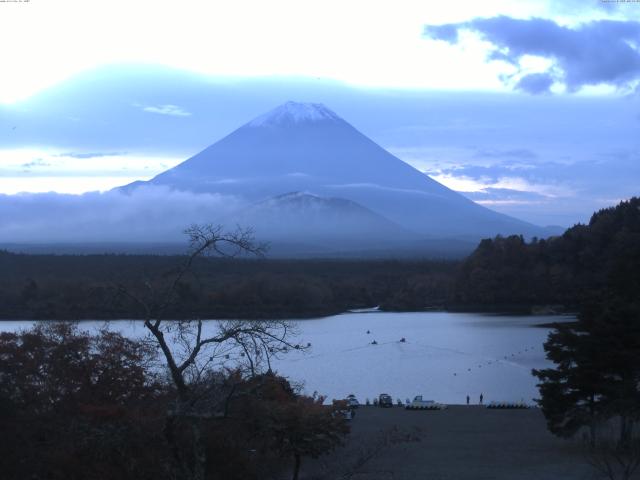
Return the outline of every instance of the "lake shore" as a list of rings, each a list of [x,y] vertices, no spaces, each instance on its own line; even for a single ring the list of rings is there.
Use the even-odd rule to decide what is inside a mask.
[[[476,405],[468,406],[455,405],[441,411],[410,411],[397,407],[386,409],[374,407],[361,407],[352,421],[352,431],[345,445],[328,456],[303,463],[303,479],[339,478],[347,472],[353,480],[411,480],[415,479],[496,480],[538,480],[553,479],[574,480],[597,477],[583,454],[580,441],[559,439],[547,431],[544,417],[539,408],[516,410],[495,410]]]

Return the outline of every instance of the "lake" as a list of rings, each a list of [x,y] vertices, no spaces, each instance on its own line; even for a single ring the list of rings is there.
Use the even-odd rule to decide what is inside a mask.
[[[449,404],[462,404],[469,394],[473,403],[477,403],[480,393],[484,394],[485,403],[492,401],[525,401],[531,403],[538,395],[536,380],[531,374],[531,368],[544,368],[551,365],[545,358],[542,345],[550,330],[533,325],[569,321],[569,316],[511,316],[468,313],[426,312],[395,313],[391,312],[372,312],[367,313],[347,313],[328,317],[298,321],[299,342],[313,344],[309,352],[292,351],[283,358],[274,361],[274,369],[294,382],[303,382],[307,393],[316,391],[330,398],[343,398],[352,392],[362,402],[384,392],[402,400],[421,394],[426,398]],[[132,336],[140,336],[145,332],[141,321],[110,321],[110,327]],[[0,321],[0,329],[7,331],[28,327],[34,322],[24,321]],[[104,322],[82,321],[83,328],[102,326]]]

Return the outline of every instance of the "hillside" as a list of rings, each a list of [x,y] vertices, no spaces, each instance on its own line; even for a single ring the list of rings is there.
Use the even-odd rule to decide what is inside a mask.
[[[462,265],[456,282],[455,293],[452,303],[461,306],[487,306],[492,309],[496,306],[550,305],[557,304],[574,308],[597,293],[609,289],[626,298],[637,298],[640,287],[640,198],[635,197],[616,206],[595,212],[587,225],[579,224],[569,229],[561,236],[527,242],[521,236],[499,237],[484,240]]]

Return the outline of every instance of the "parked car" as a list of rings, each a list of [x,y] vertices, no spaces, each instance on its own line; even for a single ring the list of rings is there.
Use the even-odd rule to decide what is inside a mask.
[[[414,396],[414,400],[410,404],[406,406],[406,409],[411,410],[441,410],[446,408],[446,405],[438,403],[432,400],[423,399],[422,395]]]
[[[389,394],[383,393],[379,395],[378,404],[381,407],[393,407],[393,402],[392,398]]]
[[[360,404],[356,397],[352,394],[351,394],[346,397],[347,405],[351,408],[358,408]]]

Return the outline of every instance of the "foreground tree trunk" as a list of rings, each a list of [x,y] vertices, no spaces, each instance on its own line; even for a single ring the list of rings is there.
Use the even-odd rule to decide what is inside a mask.
[[[298,480],[301,463],[301,455],[297,453],[295,454],[294,455],[294,468],[292,480]]]
[[[206,448],[201,422],[197,419],[191,419],[191,429],[193,441],[193,480],[205,480],[206,476],[206,465],[207,463]]]

